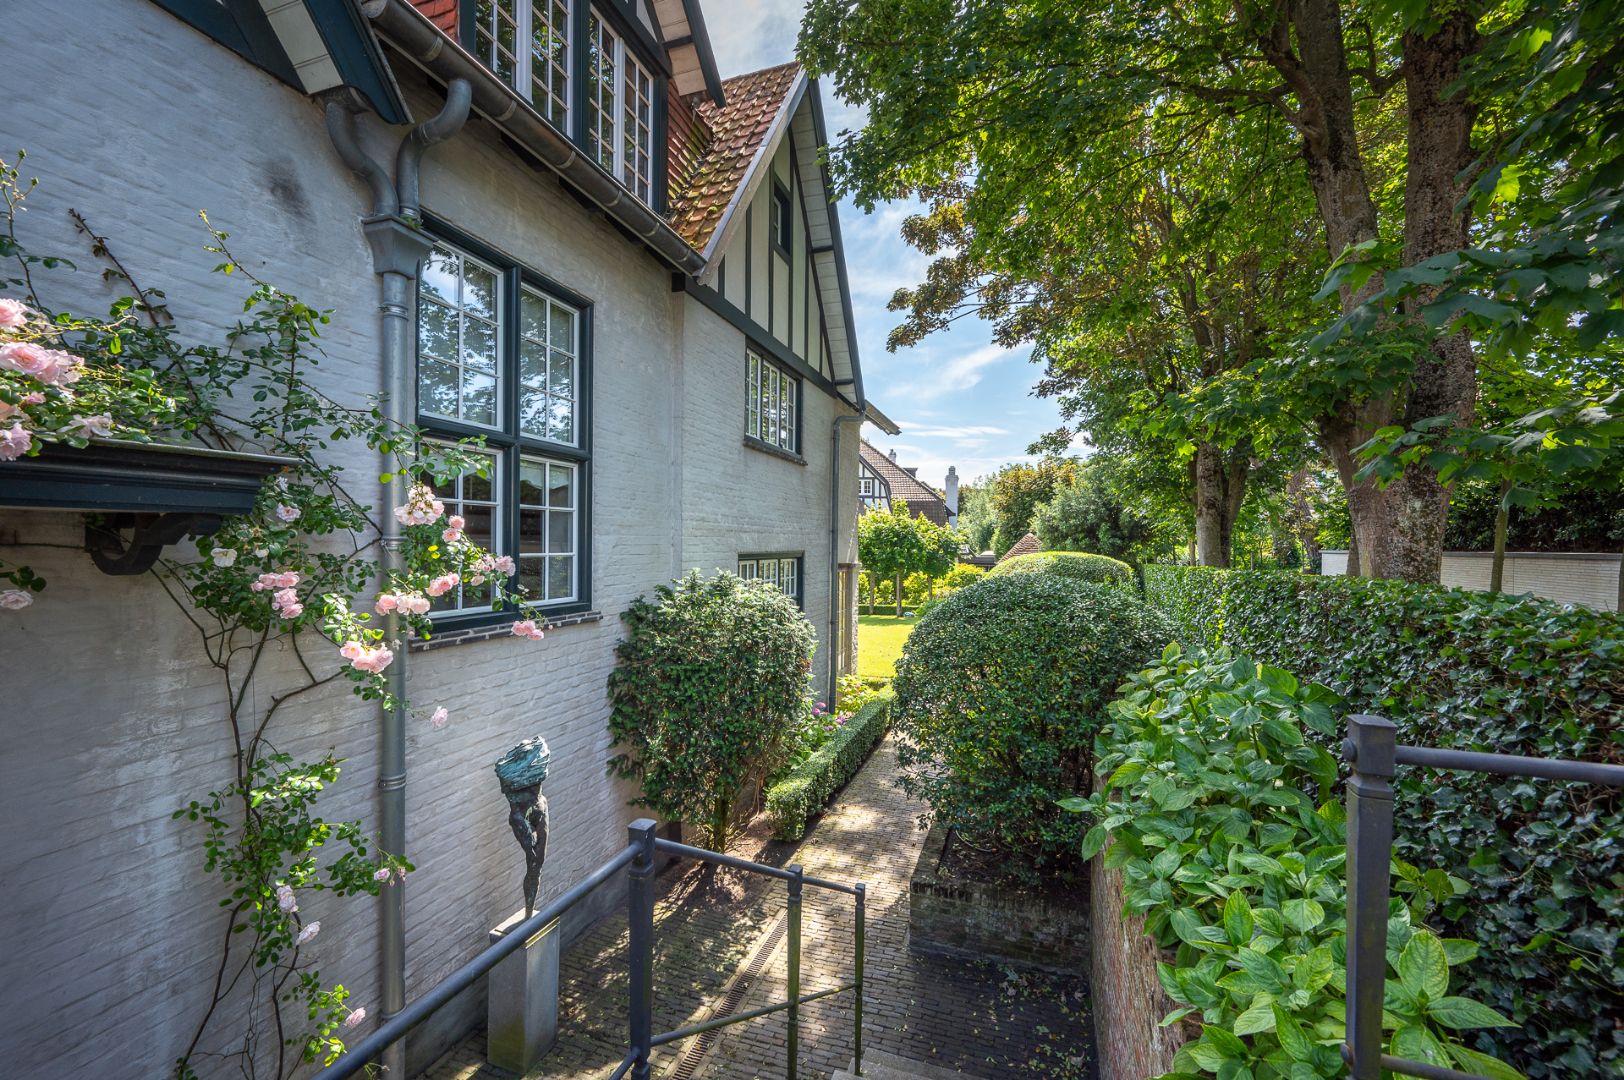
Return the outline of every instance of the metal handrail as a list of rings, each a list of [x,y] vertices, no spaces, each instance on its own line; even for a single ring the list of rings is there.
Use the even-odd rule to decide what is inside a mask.
[[[1382,1070],[1432,1080],[1489,1080],[1477,1075],[1383,1053],[1381,1015],[1386,979],[1387,924],[1394,817],[1393,779],[1396,765],[1573,781],[1624,787],[1624,766],[1396,744],[1396,726],[1382,717],[1361,714],[1348,717],[1349,734],[1343,745],[1343,758],[1353,766],[1347,782],[1346,833],[1348,904],[1345,1040],[1341,1049],[1353,1080],[1379,1080]]]
[[[851,886],[806,876],[799,866],[778,868],[656,837],[654,821],[642,818],[628,826],[628,846],[453,973],[417,998],[315,1075],[314,1080],[348,1080],[383,1052],[615,874],[628,867],[628,911],[630,967],[628,1025],[630,1049],[608,1080],[649,1080],[651,1050],[702,1033],[784,1011],[789,1013],[787,1079],[798,1078],[799,1005],[854,990],[854,1073],[861,1077],[866,915],[866,886],[862,882]],[[787,881],[789,889],[788,1000],[779,1003],[660,1034],[652,1033],[652,977],[655,893],[655,856],[658,851]],[[802,886],[809,885],[855,897],[854,980],[803,996],[799,989]]]

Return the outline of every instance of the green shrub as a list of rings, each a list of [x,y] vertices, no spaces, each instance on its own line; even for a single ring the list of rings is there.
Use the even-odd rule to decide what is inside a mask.
[[[1009,558],[997,564],[989,573],[989,577],[1028,573],[1046,573],[1088,583],[1123,585],[1131,588],[1135,581],[1134,572],[1128,564],[1107,556],[1077,552],[1039,552]]]
[[[956,565],[949,572],[938,579],[938,588],[954,590],[970,586],[982,580],[986,575],[987,571],[983,568],[972,564],[962,563]]]
[[[837,714],[850,716],[860,710],[870,702],[890,695],[889,680],[883,679],[866,679],[854,672],[849,672],[837,678],[836,702],[834,707]]]
[[[1624,754],[1624,617],[1542,601],[1368,579],[1147,566],[1146,595],[1175,618],[1187,643],[1220,643],[1325,684],[1344,699],[1347,712],[1373,712],[1395,721],[1405,744],[1618,762]],[[1624,907],[1624,801],[1613,791],[1591,786],[1400,768],[1396,800],[1398,854],[1410,862],[1435,864],[1471,883],[1471,896],[1447,901],[1441,913],[1453,930],[1482,944],[1483,955],[1470,974],[1470,991],[1523,1026],[1491,1033],[1482,1045],[1536,1076],[1599,1075],[1624,1068],[1624,953],[1619,949]]]
[[[1335,787],[1337,760],[1305,735],[1333,733],[1335,696],[1322,685],[1302,685],[1291,673],[1219,652],[1184,654],[1173,644],[1157,665],[1134,676],[1110,708],[1111,721],[1099,736],[1100,770],[1109,777],[1101,792],[1065,804],[1095,817],[1082,849],[1091,857],[1110,839],[1105,864],[1121,869],[1126,911],[1144,916],[1146,930],[1174,959],[1158,965],[1159,981],[1178,1007],[1165,1022],[1200,1019],[1200,1035],[1180,1048],[1173,1064],[1177,1075],[1303,1078],[1345,1076],[1338,1047],[1344,1039],[1346,930],[1343,814]],[[1390,911],[1384,1028],[1393,1032],[1389,1053],[1493,1077],[1516,1076],[1501,1063],[1457,1042],[1463,1032],[1508,1022],[1474,1000],[1450,995],[1451,967],[1473,959],[1476,943],[1441,939],[1422,924],[1438,904],[1457,901],[1469,890],[1465,882],[1436,869],[1424,872],[1394,860],[1396,904]]]
[[[614,773],[641,782],[640,802],[666,817],[707,826],[712,847],[724,846],[731,805],[752,776],[769,774],[782,758],[791,728],[806,710],[806,687],[816,635],[792,599],[775,586],[722,573],[707,581],[692,571],[676,584],[657,587],[653,601],[640,596],[623,615],[627,636],[616,648],[619,663],[609,677],[610,733],[619,752],[608,764]]]
[[[774,838],[793,842],[804,835],[808,820],[826,804],[829,798],[857,772],[888,728],[891,699],[888,694],[873,699],[847,718],[831,739],[766,791],[765,802]]]
[[[1054,800],[1088,790],[1092,781],[1091,744],[1114,688],[1172,638],[1171,624],[1131,592],[1043,574],[1000,574],[954,594],[922,616],[906,643],[893,685],[903,787],[929,803],[932,815],[957,827],[966,837],[998,844],[1007,854],[1039,867],[1054,861],[1074,862],[1082,831],[1076,817],[1058,811]]]

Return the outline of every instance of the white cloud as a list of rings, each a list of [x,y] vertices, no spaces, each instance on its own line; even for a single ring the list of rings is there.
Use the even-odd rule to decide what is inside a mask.
[[[911,438],[944,438],[962,440],[979,436],[1002,435],[1010,434],[1008,429],[993,426],[979,425],[958,426],[954,425],[930,425],[899,421],[898,425],[905,435]]]

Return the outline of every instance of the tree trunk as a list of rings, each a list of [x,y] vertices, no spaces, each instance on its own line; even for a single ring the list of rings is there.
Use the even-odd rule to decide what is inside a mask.
[[[903,611],[903,575],[901,571],[898,571],[895,576],[894,585],[895,612],[897,618],[901,619]]]
[[[1319,525],[1307,496],[1308,473],[1306,467],[1297,469],[1288,477],[1286,488],[1290,501],[1296,536],[1304,551],[1305,565],[1318,573],[1321,568],[1321,549],[1318,539]]]
[[[1194,485],[1196,562],[1200,565],[1229,569],[1233,560],[1232,541],[1233,529],[1244,497],[1246,476],[1250,465],[1248,453],[1244,448],[1233,449],[1227,456],[1221,448],[1211,444],[1198,443],[1193,466]]]
[[[1350,528],[1350,534],[1346,565],[1344,571],[1344,576],[1355,577],[1362,576],[1357,538],[1357,532]]]
[[[1494,524],[1493,550],[1489,591],[1498,594],[1503,592],[1503,580],[1507,537],[1509,521],[1509,506],[1506,499],[1512,485],[1508,478],[1502,482],[1499,493],[1500,497]]]

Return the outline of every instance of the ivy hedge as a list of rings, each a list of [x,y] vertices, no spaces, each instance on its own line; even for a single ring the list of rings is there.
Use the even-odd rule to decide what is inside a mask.
[[[804,835],[808,822],[859,769],[886,732],[890,718],[891,695],[887,693],[870,701],[853,714],[829,741],[768,788],[764,799],[774,838],[787,841],[798,840]]]
[[[1149,566],[1144,575],[1147,598],[1174,619],[1186,644],[1220,644],[1329,686],[1344,702],[1344,712],[1377,712],[1397,723],[1403,743],[1624,763],[1624,617],[1530,599],[1358,578]],[[1397,851],[1408,862],[1433,864],[1469,883],[1469,893],[1445,900],[1439,915],[1453,931],[1479,942],[1483,953],[1469,975],[1471,993],[1522,1025],[1487,1035],[1482,1045],[1537,1077],[1616,1074],[1624,1067],[1624,802],[1616,792],[1582,785],[1405,768],[1397,779]],[[1319,733],[1321,744],[1334,749],[1340,732]]]
[[[1105,864],[1121,870],[1126,910],[1144,917],[1146,930],[1173,960],[1158,964],[1159,981],[1178,1007],[1163,1024],[1184,1021],[1190,1036],[1175,1056],[1173,1076],[1307,1080],[1344,1075],[1346,922],[1344,877],[1345,837],[1335,758],[1308,735],[1333,733],[1336,698],[1329,690],[1224,651],[1184,653],[1171,644],[1156,665],[1130,678],[1098,740],[1099,766],[1107,782],[1090,798],[1065,800],[1065,808],[1093,816],[1082,851],[1092,858],[1110,841]],[[1450,969],[1479,955],[1476,942],[1441,938],[1424,925],[1431,912],[1468,892],[1467,883],[1437,869],[1423,871],[1395,859],[1395,902],[1391,908],[1384,1018],[1392,1054],[1505,1080],[1520,1074],[1468,1043],[1475,1031],[1507,1025],[1504,1015],[1450,989],[1461,973]]]
[[[1073,580],[1096,584],[1112,584],[1132,587],[1135,582],[1134,572],[1128,564],[1107,556],[1081,552],[1046,551],[1010,557],[996,564],[988,574],[989,577],[1026,573],[1045,573]]]

